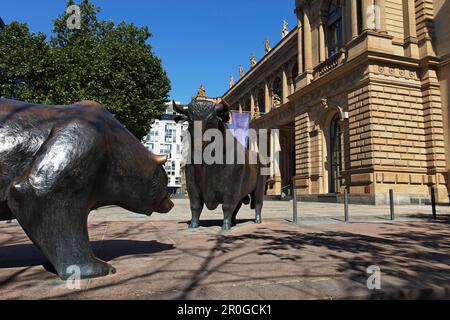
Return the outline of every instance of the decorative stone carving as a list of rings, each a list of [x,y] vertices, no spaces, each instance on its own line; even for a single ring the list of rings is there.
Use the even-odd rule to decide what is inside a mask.
[[[193,100],[199,100],[203,98],[206,98],[206,92],[205,88],[203,84],[201,84],[201,85],[196,96]]]
[[[252,67],[254,67],[256,64],[256,58],[254,53],[253,52],[250,60],[251,66]]]
[[[244,70],[242,65],[240,65],[239,68],[239,74],[241,78],[244,76]]]
[[[282,39],[287,36],[289,32],[288,29],[288,22],[285,20],[283,20],[283,25],[281,35],[282,33]]]
[[[282,102],[281,97],[277,94],[275,92],[272,96],[272,103],[273,107],[277,108],[277,107],[281,106]]]
[[[235,84],[234,77],[235,76],[231,75],[229,84],[230,86],[231,89]]]
[[[266,54],[270,52],[271,50],[270,43],[268,38],[266,38],[265,45],[265,52]]]
[[[322,99],[321,100],[321,105],[326,109],[333,108],[337,110],[339,114],[340,120],[343,121],[348,119],[348,112],[344,112],[343,108],[342,108],[338,102],[329,100],[330,99],[324,98]]]

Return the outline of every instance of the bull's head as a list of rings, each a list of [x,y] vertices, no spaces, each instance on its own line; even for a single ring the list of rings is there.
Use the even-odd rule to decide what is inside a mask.
[[[212,141],[208,139],[204,140],[205,132],[211,130],[216,130],[220,132],[224,138],[227,128],[225,123],[229,121],[229,105],[224,100],[221,104],[216,104],[210,101],[201,100],[203,101],[194,101],[185,108],[173,102],[173,109],[181,115],[174,119],[178,122],[183,121],[187,121],[189,125],[188,129],[190,137],[190,148],[192,160],[198,159],[199,151],[203,157],[203,151]],[[212,140],[218,139],[216,134]]]
[[[224,99],[220,104],[216,104],[210,101],[202,100],[198,100],[190,103],[187,108],[177,105],[173,100],[173,109],[181,115],[176,118],[176,122],[185,121],[189,121],[189,127],[192,128],[194,123],[197,121],[201,122],[203,130],[214,129],[219,129],[221,128],[220,124],[228,122],[230,118],[229,111],[230,110],[229,106]]]

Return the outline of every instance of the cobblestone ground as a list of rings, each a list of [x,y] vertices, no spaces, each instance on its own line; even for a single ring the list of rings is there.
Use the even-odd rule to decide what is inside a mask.
[[[396,207],[400,219],[394,222],[388,220],[389,208],[385,207],[351,206],[350,215],[354,222],[347,224],[341,222],[343,215],[342,205],[300,203],[300,226],[288,222],[292,215],[292,202],[266,202],[263,225],[252,224],[253,213],[248,209],[241,211],[239,225],[229,232],[221,232],[221,211],[205,212],[201,229],[194,231],[188,230],[189,211],[187,200],[175,200],[176,208],[168,215],[155,215],[149,218],[135,215],[118,208],[107,208],[96,211],[90,217],[89,228],[93,248],[98,257],[117,267],[117,274],[105,278],[82,281],[80,290],[69,290],[65,283],[42,267],[46,260],[37,248],[33,246],[17,223],[0,223],[0,299],[337,299],[360,298],[448,298],[450,281],[450,221],[448,207],[439,207],[438,213],[440,217],[438,221],[429,220],[430,208],[425,206]],[[381,268],[381,290],[372,291],[367,289],[367,268],[375,264]]]

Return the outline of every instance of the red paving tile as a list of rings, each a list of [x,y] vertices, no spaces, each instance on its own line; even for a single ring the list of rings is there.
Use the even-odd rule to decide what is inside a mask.
[[[229,232],[222,232],[218,226],[204,227],[196,231],[187,230],[186,224],[175,221],[152,221],[94,222],[90,224],[90,235],[96,255],[116,266],[117,274],[108,277],[82,281],[82,290],[68,290],[65,283],[41,266],[46,262],[42,255],[31,243],[17,224],[0,224],[0,299],[314,299],[365,298],[373,296],[374,292],[366,289],[367,267],[371,265],[379,265],[382,272],[382,289],[375,294],[389,296],[402,290],[418,292],[425,288],[440,288],[450,284],[450,238],[449,219],[437,222],[423,221],[374,224],[374,223],[296,226],[280,221],[268,220],[261,225],[246,223],[238,226]]]

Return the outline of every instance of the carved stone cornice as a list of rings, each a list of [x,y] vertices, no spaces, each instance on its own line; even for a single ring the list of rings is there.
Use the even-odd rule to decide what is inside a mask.
[[[294,28],[290,33],[267,54],[232,87],[222,96],[231,104],[242,95],[242,92],[246,92],[257,86],[264,83],[272,74],[277,72],[283,65],[291,61],[296,61],[298,47],[296,42],[298,29]]]
[[[447,55],[442,57],[441,67],[445,66],[449,64],[450,64],[450,54]]]
[[[255,120],[251,122],[251,127],[257,129],[270,129],[279,128],[294,121],[295,119],[293,116],[294,107],[294,103],[290,101],[283,105],[278,108],[274,109],[268,113]]]

